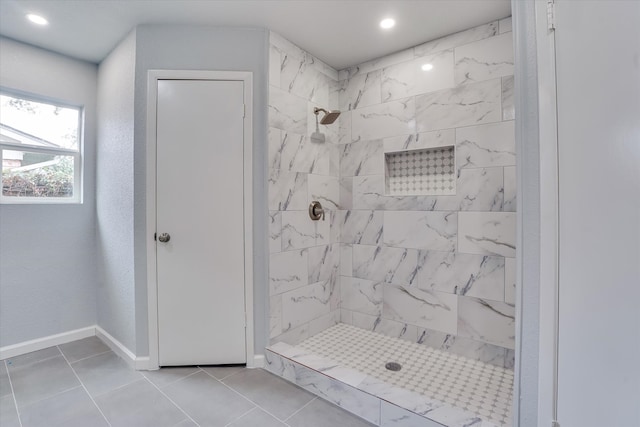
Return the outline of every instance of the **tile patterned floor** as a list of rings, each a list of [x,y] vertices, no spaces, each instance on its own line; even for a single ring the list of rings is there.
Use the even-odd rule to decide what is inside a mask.
[[[321,427],[327,426],[364,427],[370,424],[261,369],[246,369],[242,367],[191,367],[169,368],[148,372],[135,372],[95,336],[60,346],[53,347],[0,362],[0,427],[147,427],[191,427],[195,426],[228,427]]]
[[[505,426],[511,425],[511,406],[513,383],[513,371],[448,353],[422,345],[372,332],[344,324],[338,324],[304,341],[297,346],[388,383],[477,414],[490,421]],[[390,361],[402,364],[401,371],[395,372],[386,369],[385,364]]]

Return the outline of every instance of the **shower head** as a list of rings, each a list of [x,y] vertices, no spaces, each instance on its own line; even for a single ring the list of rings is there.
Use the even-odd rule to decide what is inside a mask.
[[[324,114],[323,118],[320,121],[321,124],[326,125],[332,124],[338,117],[341,113],[339,110],[332,110],[328,111],[322,108],[315,107],[314,110],[314,114],[317,116],[321,110]]]

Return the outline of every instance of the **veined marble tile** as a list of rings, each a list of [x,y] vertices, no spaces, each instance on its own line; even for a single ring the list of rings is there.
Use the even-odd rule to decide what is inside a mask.
[[[309,335],[312,336],[325,330],[339,323],[340,323],[340,310],[334,310],[328,314],[313,320],[309,322]]]
[[[374,140],[370,141],[362,141],[341,145],[342,150],[340,164],[340,176],[345,177],[361,175],[370,175],[384,173],[384,160],[382,140]]]
[[[382,292],[383,284],[379,282],[375,282],[368,280],[342,276],[341,279],[341,308],[375,316],[381,315],[382,311]]]
[[[339,179],[339,204],[340,208],[348,210],[353,208],[353,197],[352,193],[353,183],[353,177],[342,177],[342,175]]]
[[[514,74],[514,51],[512,34],[501,34],[455,48],[455,78],[456,84],[463,84],[487,80]]]
[[[274,253],[282,251],[282,226],[281,211],[269,211],[269,245],[270,253]]]
[[[376,330],[376,332],[389,336],[409,341],[414,343],[417,342],[418,331],[418,327],[410,324],[382,318]]]
[[[283,378],[287,380],[295,383],[295,375],[294,362],[286,358],[282,357],[278,354],[268,349],[265,352],[265,369],[270,372]],[[277,344],[283,344],[282,342]]]
[[[476,255],[460,253],[451,253],[432,251],[425,251],[420,253],[419,263],[421,267],[418,277],[418,287],[424,289],[497,300],[502,300],[505,287],[504,275],[505,271],[505,262],[503,257]]]
[[[500,34],[513,31],[512,30],[512,16],[499,20],[499,30]]]
[[[389,283],[406,284],[415,283],[417,274],[418,251],[413,249],[405,249],[380,246],[353,245],[353,263],[354,277]]]
[[[419,337],[417,342],[424,345],[471,359],[501,367],[505,367],[505,359],[506,349],[502,347],[493,345],[487,343],[428,329],[419,329],[418,332]]]
[[[285,171],[276,169],[271,169],[268,185],[269,199],[269,210],[273,211],[278,210],[282,211],[289,210],[302,210],[307,208],[307,175],[305,174]]]
[[[503,211],[504,187],[504,180],[502,168],[468,168],[459,170],[457,182],[457,196],[459,204],[456,210],[467,211]]]
[[[364,419],[378,426],[380,419],[380,400],[377,398],[350,386],[300,365],[296,365],[296,382],[299,386]]]
[[[279,50],[285,54],[299,58],[303,58],[306,52],[276,32],[270,31],[269,34],[270,38],[269,42]]]
[[[458,252],[492,255],[499,255],[507,257],[515,257],[516,227],[516,217],[515,213],[507,212],[460,212],[458,215]]]
[[[333,210],[329,210],[327,213],[330,219],[330,244],[336,244],[341,243],[342,239],[342,232],[341,221],[342,215],[341,211]]]
[[[458,335],[478,340],[510,349],[514,349],[515,341],[515,307],[507,303],[460,296],[458,302]]]
[[[358,75],[366,74],[376,70],[380,70],[386,67],[411,60],[414,56],[413,47],[402,51],[398,52],[360,64],[356,66],[339,71],[339,80],[350,79]]]
[[[269,269],[270,295],[280,294],[309,284],[308,278],[309,274],[308,269],[308,253],[306,249],[299,251],[290,251],[277,253],[270,255]]]
[[[324,105],[328,105],[329,97],[329,89],[328,78],[317,70],[314,65],[314,58],[307,53],[301,58],[284,54],[281,55],[281,75],[280,88],[309,101]]]
[[[455,146],[455,129],[448,129],[446,130],[441,130],[416,134],[391,137],[383,139],[383,152],[393,152],[447,146]]]
[[[452,252],[456,250],[457,212],[427,212],[405,211],[385,211],[384,216],[384,243],[389,246],[405,248],[424,249]]]
[[[342,241],[344,243],[371,245],[377,245],[382,243],[383,225],[383,212],[379,211],[371,211],[349,210],[341,212],[341,219]]]
[[[350,79],[341,81],[340,100],[340,111],[346,111],[353,110],[372,105],[382,103],[380,89],[382,70],[377,70],[364,74],[359,74]]]
[[[352,111],[342,111],[340,116],[338,120],[339,122],[339,134],[338,143],[341,144],[351,143],[352,139],[352,135],[351,131],[352,125]]]
[[[507,76],[502,78],[502,120],[515,120],[514,91],[514,76]]]
[[[517,190],[517,185],[516,170],[515,166],[510,167],[504,167],[504,206],[503,210],[510,212],[516,212],[517,206],[517,198],[516,194]]]
[[[287,251],[298,249],[308,248],[316,245],[318,235],[316,223],[321,221],[313,221],[309,218],[308,211],[286,211],[282,213],[282,250]],[[328,228],[327,226],[327,244],[328,242]]]
[[[516,262],[515,258],[505,258],[505,290],[504,301],[509,304],[515,305],[516,301]]]
[[[317,58],[313,57],[313,64],[316,69],[322,73],[331,80],[338,82],[338,71],[332,67]],[[335,108],[338,108],[336,103]],[[333,108],[335,107],[330,107]]]
[[[284,332],[276,337],[271,339],[270,341],[272,344],[279,343],[284,343],[292,345],[295,345],[309,338],[308,322],[298,327],[288,329]],[[283,324],[283,330],[286,328]]]
[[[331,210],[337,210],[339,207],[339,183],[337,177],[311,174],[308,177],[308,202],[319,201],[322,205],[324,209]],[[329,220],[328,219],[325,214],[325,220]]]
[[[329,281],[325,281],[316,283],[282,294],[282,306],[283,330],[288,331],[327,314],[331,311],[330,302],[330,285]]]
[[[274,338],[282,333],[282,295],[276,295],[270,297],[269,313],[270,323],[269,325],[270,329],[270,338]]]
[[[412,286],[386,285],[383,288],[383,317],[388,319],[436,330],[452,334],[457,334],[458,308],[457,296],[450,294],[434,291],[425,291]]]
[[[419,45],[414,48],[414,53],[417,58],[432,53],[453,48],[472,42],[490,37],[498,34],[498,22],[494,22],[479,26],[453,34]]]
[[[274,128],[269,128],[269,167],[272,169],[279,169],[297,172],[311,173],[324,175],[328,175],[330,170],[330,159],[328,155],[329,145],[313,142],[306,136],[278,130]]]
[[[381,92],[383,102],[400,99],[420,94],[454,87],[454,57],[453,50],[449,50],[425,56],[406,62],[394,65],[383,69],[382,73]],[[427,71],[422,67],[426,65],[432,66]]]
[[[416,105],[413,98],[408,98],[404,99],[371,106],[352,111],[352,141],[366,141],[399,135],[415,133],[416,129]]]
[[[270,44],[269,49],[269,84],[276,87],[280,88],[280,71],[281,53],[274,45]]]
[[[416,120],[418,132],[422,132],[494,122],[500,121],[502,116],[501,109],[501,82],[500,78],[481,82],[464,85],[453,88],[420,95],[415,97]]]
[[[344,309],[341,309],[340,312],[341,317],[340,319],[341,323],[351,325],[353,324],[352,317],[352,311]]]
[[[352,325],[356,327],[370,331],[376,331],[381,321],[381,316],[371,315],[358,312],[354,311],[351,311],[352,319]]]
[[[340,244],[340,276],[347,276],[351,277],[353,273],[352,260],[352,245],[348,244]]]
[[[315,232],[316,240],[315,245],[327,245],[332,243],[331,228],[331,221],[330,217],[325,216],[325,220],[311,221],[308,215],[308,209],[306,212],[307,216],[307,220],[312,222]]]
[[[515,166],[515,121],[502,122],[462,128],[456,130],[456,146],[457,168],[476,167],[509,166]]]
[[[340,255],[339,244],[333,244],[331,245],[326,245],[313,247],[308,249],[308,275],[309,273],[308,283],[313,283],[328,280],[334,275],[338,274]]]
[[[291,94],[274,86],[269,86],[269,126],[298,134],[306,134],[307,130],[307,101],[301,98]]]
[[[398,406],[392,404],[385,401],[381,401],[381,416],[380,427],[442,427],[442,424],[437,423]]]
[[[331,110],[340,110],[340,95],[342,82],[340,82],[336,79],[328,79],[329,89],[329,102],[327,108]],[[341,119],[339,117],[338,121]]]

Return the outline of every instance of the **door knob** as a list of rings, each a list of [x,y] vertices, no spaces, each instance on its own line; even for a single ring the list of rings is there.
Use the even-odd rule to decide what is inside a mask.
[[[170,235],[167,233],[163,233],[158,236],[158,240],[163,243],[169,242],[170,238]]]

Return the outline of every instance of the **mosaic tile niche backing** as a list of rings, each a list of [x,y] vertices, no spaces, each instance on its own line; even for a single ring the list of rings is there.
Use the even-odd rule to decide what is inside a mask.
[[[455,195],[456,189],[455,160],[455,151],[453,146],[442,147],[398,152],[385,153],[386,173],[386,194],[391,195]]]

